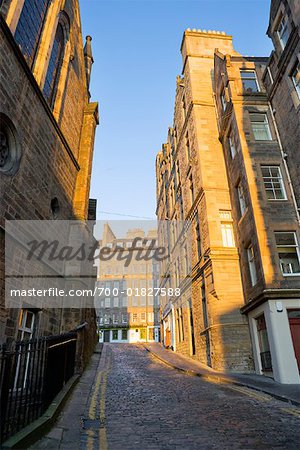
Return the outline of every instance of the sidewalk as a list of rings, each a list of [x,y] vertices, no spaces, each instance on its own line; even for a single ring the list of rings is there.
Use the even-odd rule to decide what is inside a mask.
[[[86,436],[85,435],[85,422],[88,416],[88,410],[95,387],[96,379],[101,369],[101,365],[103,353],[105,353],[102,348],[102,352],[97,350],[92,356],[88,365],[65,405],[51,429],[46,435],[32,445],[29,450],[53,449],[54,450],[78,450],[85,447]]]
[[[292,403],[297,406],[300,406],[300,385],[290,385],[278,383],[271,379],[261,375],[251,374],[245,374],[225,373],[214,370],[209,367],[204,365],[199,362],[164,348],[160,343],[145,343],[144,345],[147,350],[157,358],[171,367],[178,370],[194,376],[198,376],[209,381],[214,382],[229,383],[246,387],[263,392],[283,401]]]

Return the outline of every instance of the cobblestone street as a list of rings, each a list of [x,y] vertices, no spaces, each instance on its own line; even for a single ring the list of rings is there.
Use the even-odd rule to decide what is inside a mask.
[[[248,388],[209,382],[195,376],[191,376],[170,368],[146,351],[143,345],[123,344],[105,344],[101,359],[95,355],[91,364],[76,387],[54,426],[48,434],[30,447],[33,450],[49,449],[58,450],[145,450],[242,449],[298,449],[300,440],[300,409],[285,402],[277,400],[270,396]]]
[[[84,448],[99,448],[99,439],[101,449],[117,450],[122,449],[134,450],[147,449],[230,449],[299,449],[300,435],[300,410],[266,395],[246,388],[211,383],[192,376],[182,374],[160,362],[146,351],[143,346],[122,344],[106,345],[106,352],[102,376],[97,380],[91,401],[90,410],[94,419],[87,422],[82,442]],[[97,389],[101,395],[97,402]]]

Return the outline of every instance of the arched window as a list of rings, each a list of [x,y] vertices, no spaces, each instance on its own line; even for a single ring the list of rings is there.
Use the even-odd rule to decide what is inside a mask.
[[[50,58],[45,81],[43,92],[50,106],[53,107],[56,95],[59,78],[64,55],[65,45],[66,42],[63,27],[61,23],[58,23]]]
[[[25,0],[17,26],[14,37],[30,67],[32,67],[38,46],[49,2],[49,0]]]

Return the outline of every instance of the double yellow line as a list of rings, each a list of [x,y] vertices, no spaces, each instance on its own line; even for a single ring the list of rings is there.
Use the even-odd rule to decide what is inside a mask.
[[[250,397],[263,402],[269,401],[273,398],[267,394],[257,392],[245,387],[233,386],[227,386],[229,389],[237,391],[242,393]],[[281,411],[295,416],[300,418],[300,409],[296,407],[291,407],[289,408],[280,408]]]
[[[88,414],[89,420],[97,420],[97,415],[100,420],[100,425],[98,433],[94,430],[87,430],[87,450],[94,450],[94,445],[98,436],[99,442],[99,450],[108,450],[107,441],[107,435],[105,421],[106,418],[105,413],[105,403],[107,383],[108,374],[110,369],[110,363],[108,363],[106,368],[98,374],[96,380],[89,408]]]

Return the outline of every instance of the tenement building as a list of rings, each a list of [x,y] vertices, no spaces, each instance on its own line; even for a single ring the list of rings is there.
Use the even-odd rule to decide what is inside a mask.
[[[181,288],[182,296],[170,298],[161,298],[161,306],[163,325],[163,335],[165,344],[182,353],[191,356],[216,369],[247,371],[252,369],[252,354],[247,320],[240,312],[244,299],[239,264],[239,257],[233,230],[233,214],[222,146],[219,137],[212,78],[214,67],[214,49],[219,48],[224,54],[237,55],[232,46],[232,38],[224,33],[186,30],[184,35],[181,48],[183,63],[183,76],[177,78],[177,84],[173,128],[169,130],[168,140],[157,157],[157,214],[159,221],[171,222],[169,226],[177,228],[176,223],[184,221],[185,225],[178,228],[187,228],[193,243],[186,262],[186,246],[182,245],[178,256],[174,261],[175,269],[160,274],[163,287],[168,279],[174,289]],[[181,237],[171,233],[171,254],[176,251],[176,241]],[[191,282],[184,288],[186,269]]]
[[[100,250],[105,256],[99,258],[97,290],[95,300],[99,329],[99,338],[100,342],[124,343],[130,343],[154,341],[159,341],[159,308],[157,291],[158,283],[158,264],[153,255],[157,245],[157,230],[149,230],[146,235],[144,229],[132,229],[127,231],[125,237],[117,238],[109,224],[104,224],[102,239],[100,243]]]
[[[250,60],[231,61],[225,56],[216,55],[216,84],[219,92],[227,81],[231,97],[228,109],[232,123],[232,143],[236,142],[237,154],[232,158],[226,148],[230,134],[230,126],[220,122],[220,137],[223,143],[235,214],[246,305],[242,308],[242,312],[248,316],[252,339],[256,371],[271,375],[277,380],[284,383],[300,383],[299,373],[300,367],[300,255],[299,250],[300,160],[300,3],[292,1],[272,1],[268,36],[272,39],[274,48],[265,68]]]
[[[161,299],[164,343],[217,369],[253,370],[283,383],[300,383],[300,340],[299,165],[300,94],[299,81],[299,37],[300,7],[293,1],[272,1],[268,33],[275,45],[270,58],[243,57],[232,49],[230,36],[213,32],[185,31],[182,48],[184,68],[183,77],[178,77],[173,128],[169,130],[167,142],[157,157],[157,215],[160,220],[181,219],[192,229],[192,248],[189,270],[181,269],[182,275],[190,278],[191,287],[182,291],[180,298]],[[186,268],[185,257],[182,253],[179,263]],[[161,268],[162,280],[166,275]]]
[[[51,389],[50,396],[55,393],[71,374],[75,353],[77,370],[82,368],[93,350],[96,337],[96,316],[93,308],[74,308],[69,304],[68,308],[53,308],[50,300],[46,299],[42,307],[36,309],[28,296],[15,298],[13,307],[5,308],[4,300],[10,301],[9,292],[5,293],[4,274],[4,240],[7,221],[23,220],[50,221],[56,226],[59,221],[77,220],[82,233],[93,241],[91,221],[87,226],[88,208],[90,219],[95,219],[95,202],[89,202],[89,193],[95,131],[98,120],[98,104],[90,102],[89,84],[93,59],[91,51],[91,38],[87,37],[85,48],[82,41],[79,7],[78,0],[1,0],[0,20],[0,63],[1,69],[0,92],[0,221],[1,246],[0,277],[1,306],[0,319],[0,342],[13,350],[16,342],[53,336],[54,341],[47,340],[43,351],[47,351],[48,357],[44,375],[49,378],[46,384]],[[22,344],[13,378],[0,385],[2,395],[9,394],[2,389],[15,389],[20,383],[34,404],[33,396],[39,391],[28,388],[30,370],[33,375],[37,365],[31,365],[29,354],[20,362],[27,347],[33,356],[34,350]],[[20,247],[13,257],[16,275],[25,273],[28,268]],[[10,418],[4,410],[1,425],[2,439],[15,430]],[[82,267],[77,263],[76,276],[80,278]],[[23,396],[18,402],[18,408],[27,403]],[[64,341],[63,336],[72,331],[73,335]],[[2,428],[5,419],[8,424],[5,432]],[[44,379],[39,386],[45,390]],[[65,349],[72,347],[67,355]],[[18,411],[17,415],[22,417],[22,412]],[[24,280],[24,288],[29,279]],[[63,354],[67,358],[63,364]],[[38,360],[42,365],[42,357]]]

